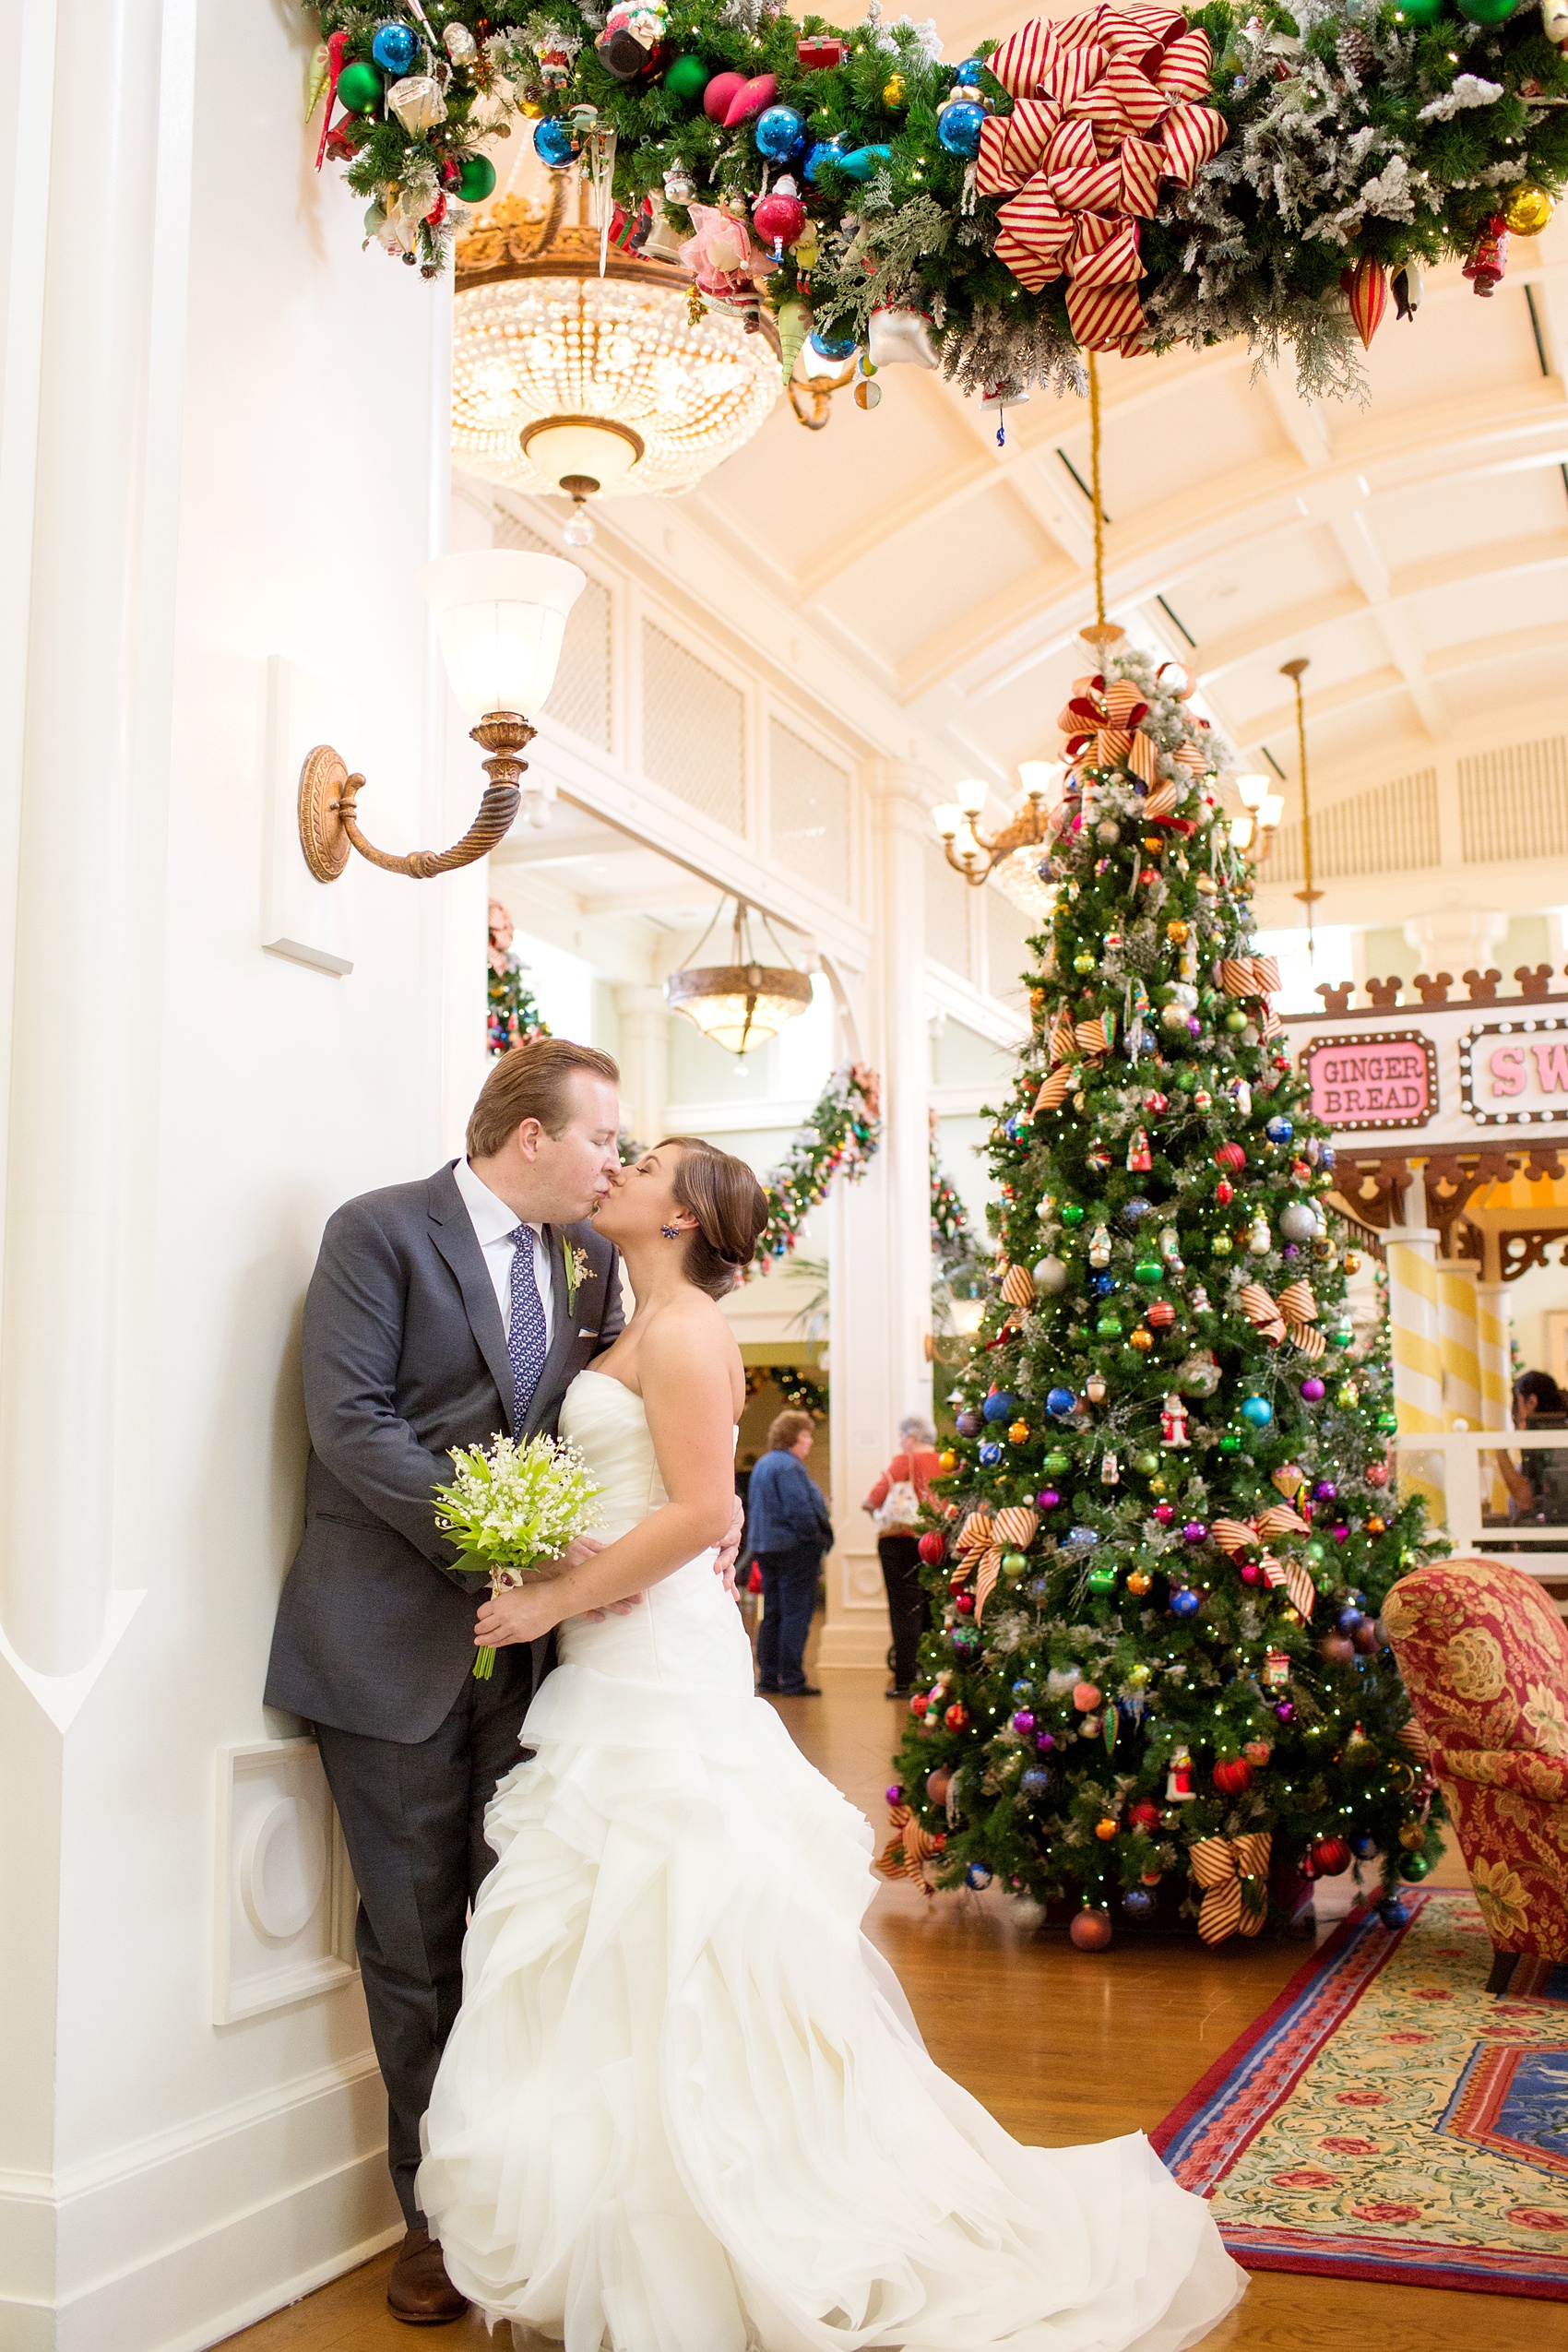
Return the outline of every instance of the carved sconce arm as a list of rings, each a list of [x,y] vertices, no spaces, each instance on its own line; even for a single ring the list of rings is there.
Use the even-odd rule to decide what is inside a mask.
[[[398,855],[380,850],[365,837],[357,821],[356,800],[366,780],[362,774],[350,772],[340,755],[329,745],[318,745],[308,754],[302,769],[298,811],[302,849],[313,875],[325,884],[341,876],[352,849],[381,870],[423,880],[466,866],[489,854],[505,836],[517,814],[527,763],[517,755],[534,737],[535,728],[518,714],[493,713],[471,731],[471,738],[492,754],[481,763],[490,779],[473,824],[458,842],[442,852],[416,850]]]

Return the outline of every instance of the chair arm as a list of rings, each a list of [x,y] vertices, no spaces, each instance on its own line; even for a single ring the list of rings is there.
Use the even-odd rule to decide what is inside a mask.
[[[1437,1750],[1433,1752],[1431,1766],[1439,1778],[1446,1776],[1489,1788],[1513,1790],[1547,1803],[1568,1802],[1568,1761],[1530,1751]]]

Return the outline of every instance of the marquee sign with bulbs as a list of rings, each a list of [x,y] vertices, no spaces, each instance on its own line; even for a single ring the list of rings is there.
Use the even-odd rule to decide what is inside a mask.
[[[1568,992],[1552,992],[1550,967],[1516,973],[1517,993],[1499,993],[1500,973],[1467,973],[1468,999],[1450,1002],[1451,975],[1422,976],[1408,991],[1422,1001],[1396,1005],[1399,990],[1394,980],[1370,982],[1372,1012],[1349,1009],[1349,984],[1324,989],[1327,1012],[1285,1016],[1299,1065],[1312,1093],[1312,1110],[1337,1133],[1354,1136],[1358,1151],[1384,1146],[1406,1153],[1489,1142],[1545,1146],[1568,1146]]]

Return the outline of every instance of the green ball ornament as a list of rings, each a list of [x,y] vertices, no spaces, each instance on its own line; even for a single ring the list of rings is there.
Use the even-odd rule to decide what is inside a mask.
[[[1099,1336],[1109,1338],[1121,1336],[1123,1329],[1122,1322],[1114,1313],[1103,1313],[1097,1321],[1096,1329]]]
[[[1091,1569],[1087,1580],[1088,1588],[1092,1593],[1104,1594],[1114,1591],[1117,1582],[1117,1571],[1109,1565]]]
[[[1065,1475],[1071,1466],[1071,1458],[1066,1452],[1057,1449],[1042,1456],[1041,1469],[1051,1478],[1060,1478]]]
[[[1028,1565],[1026,1555],[1020,1551],[1009,1550],[1002,1555],[1001,1565],[1004,1573],[1012,1579],[1023,1574]]]
[[[1097,968],[1097,958],[1091,954],[1086,951],[1074,957],[1073,968],[1077,974],[1087,976]]]
[[[1513,13],[1517,0],[1456,0],[1460,14],[1474,24],[1491,25],[1504,22]]]
[[[1134,1278],[1139,1284],[1151,1287],[1158,1285],[1162,1278],[1163,1269],[1158,1261],[1139,1261],[1134,1267]]]
[[[1398,14],[1407,22],[1423,26],[1432,23],[1442,12],[1443,0],[1403,0]]]
[[[1418,1851],[1407,1854],[1399,1863],[1399,1876],[1407,1882],[1416,1883],[1425,1878],[1431,1869],[1431,1864],[1424,1854]]]
[[[1343,1408],[1348,1409],[1354,1408],[1359,1401],[1360,1392],[1354,1381],[1348,1380],[1341,1384],[1336,1394],[1336,1403]]]
[[[664,89],[682,104],[694,103],[700,100],[711,77],[710,69],[701,58],[691,54],[683,54],[674,58],[664,77]]]
[[[1242,1439],[1233,1432],[1227,1432],[1218,1439],[1218,1449],[1222,1455],[1234,1455],[1241,1450]]]
[[[1312,1541],[1304,1547],[1306,1558],[1316,1563],[1321,1563],[1325,1556],[1324,1548],[1321,1542]]]
[[[1238,1008],[1228,1013],[1225,1019],[1225,1028],[1234,1034],[1239,1034],[1248,1026],[1248,1017],[1244,1011]]]
[[[384,86],[382,76],[373,65],[356,60],[344,66],[338,84],[338,99],[347,110],[357,114],[369,115],[376,112],[381,104]]]
[[[1080,1204],[1070,1203],[1063,1206],[1061,1210],[1061,1220],[1065,1226],[1075,1227],[1083,1223],[1086,1214],[1085,1207]]]
[[[1215,1234],[1210,1244],[1211,1255],[1218,1257],[1227,1257],[1231,1254],[1233,1246],[1231,1237],[1227,1233]]]
[[[1140,1476],[1153,1477],[1159,1468],[1160,1456],[1153,1451],[1141,1451],[1132,1457],[1133,1467]]]
[[[457,194],[462,202],[469,204],[483,203],[495,190],[497,175],[494,165],[486,156],[475,156],[465,159],[459,165]]]
[[[1397,1413],[1391,1409],[1385,1409],[1379,1412],[1376,1418],[1376,1425],[1380,1431],[1389,1434],[1396,1433],[1398,1426]]]

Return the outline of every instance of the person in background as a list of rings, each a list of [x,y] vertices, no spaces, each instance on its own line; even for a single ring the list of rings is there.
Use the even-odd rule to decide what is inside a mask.
[[[940,1472],[933,1428],[920,1416],[911,1416],[899,1422],[898,1434],[903,1450],[896,1454],[869,1492],[861,1507],[873,1518],[893,1636],[893,1679],[885,1695],[902,1699],[910,1696],[915,1677],[920,1642],[930,1624],[930,1600],[919,1574],[918,1514],[926,1503],[930,1483]]]
[[[822,1695],[805,1677],[804,1651],[816,1600],[822,1557],[833,1542],[833,1528],[822,1493],[803,1466],[814,1442],[812,1418],[802,1410],[786,1410],[776,1417],[769,1428],[766,1451],[758,1458],[748,1483],[746,1543],[763,1573],[763,1613],[756,1646],[760,1693],[783,1695]]]
[[[1512,1518],[1554,1525],[1568,1519],[1568,1452],[1556,1449],[1521,1449],[1517,1467],[1505,1452],[1493,1456],[1509,1493]],[[1515,1424],[1521,1429],[1568,1429],[1568,1399],[1550,1373],[1530,1370],[1520,1376],[1514,1390]]]

